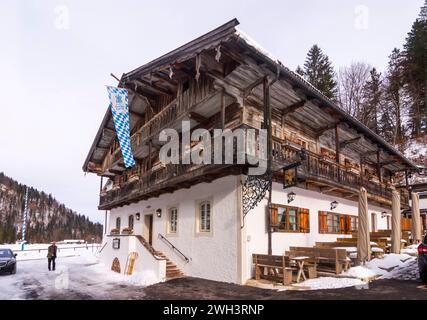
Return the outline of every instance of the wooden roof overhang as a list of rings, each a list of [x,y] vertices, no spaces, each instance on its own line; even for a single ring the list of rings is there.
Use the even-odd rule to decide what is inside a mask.
[[[240,23],[235,18],[222,26],[122,76],[118,86],[128,88],[135,98],[130,103],[130,111],[131,129],[138,123],[138,118],[144,114],[150,104],[150,100],[157,96],[174,97],[178,89],[178,80],[196,76],[195,66],[199,60],[200,70],[213,79],[216,87],[223,89],[240,104],[245,100],[263,106],[262,78],[267,77],[270,84],[271,105],[274,111],[281,113],[288,121],[304,124],[304,130],[315,136],[318,135],[322,139],[332,138],[334,127],[338,126],[343,152],[355,158],[362,157],[365,162],[381,166],[393,172],[409,170],[416,171],[417,167],[392,146],[360,122],[342,110],[313,86],[269,54],[235,27]],[[100,170],[100,165],[115,137],[111,114],[108,109],[82,170],[103,174]],[[219,62],[216,55],[220,55],[220,61],[226,60],[231,66]]]

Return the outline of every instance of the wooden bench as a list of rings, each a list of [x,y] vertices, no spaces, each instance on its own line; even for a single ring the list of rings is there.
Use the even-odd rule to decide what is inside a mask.
[[[341,274],[343,270],[346,271],[350,266],[350,260],[347,256],[347,253],[345,249],[321,248],[299,247],[290,247],[289,253],[290,255],[307,256],[312,258],[316,262],[317,266],[317,270],[322,271],[332,271],[337,274]]]
[[[337,242],[316,242],[315,247],[316,248],[335,248],[339,247],[346,248],[357,247],[357,244],[349,242],[341,242],[335,241]]]
[[[293,271],[297,269],[291,267],[289,257],[285,256],[278,256],[257,254],[253,254],[253,263],[255,267],[255,280],[264,279],[281,283],[284,285],[288,285],[292,283],[293,275]]]

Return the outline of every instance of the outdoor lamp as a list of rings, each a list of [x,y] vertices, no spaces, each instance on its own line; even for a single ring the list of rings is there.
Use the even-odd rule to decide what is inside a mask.
[[[331,210],[333,210],[337,208],[338,204],[338,202],[337,201],[333,201],[332,203],[331,201]]]
[[[137,221],[141,220],[140,219],[140,213],[136,213],[136,215],[135,216]]]
[[[384,218],[388,216],[389,214],[385,211],[384,210],[381,214],[381,217]]]
[[[156,211],[158,219],[159,218],[161,218],[162,214],[162,210],[161,209],[157,209]]]
[[[293,192],[290,192],[287,197],[288,197],[288,203],[290,203],[294,201],[296,196],[297,195]]]

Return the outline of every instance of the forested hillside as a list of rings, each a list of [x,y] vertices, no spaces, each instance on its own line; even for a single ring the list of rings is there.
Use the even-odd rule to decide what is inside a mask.
[[[88,218],[73,211],[57,201],[52,195],[29,187],[29,195],[28,200],[29,206],[27,224],[26,240],[30,243],[42,243],[67,239],[84,239],[90,242],[94,237],[97,242],[101,241],[102,235],[102,225],[98,223],[94,223],[88,220]],[[26,186],[21,184],[6,176],[0,172],[0,243],[13,243],[21,238],[21,234],[17,229],[21,230],[22,215],[24,207],[24,203]]]

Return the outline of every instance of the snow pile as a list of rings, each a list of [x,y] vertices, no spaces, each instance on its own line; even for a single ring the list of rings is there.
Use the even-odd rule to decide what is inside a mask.
[[[417,251],[418,245],[413,245],[406,247],[407,248],[401,250],[401,253],[404,254],[410,255],[413,256],[417,256],[418,254],[418,249]]]
[[[419,272],[417,259],[413,257],[411,257],[399,266],[395,268],[390,272],[384,274],[379,278],[382,279],[388,279],[409,280],[417,280],[419,276]]]
[[[416,259],[406,254],[386,254],[383,258],[379,259],[374,259],[367,263],[365,266],[374,272],[379,276],[383,276],[397,268],[401,268],[405,266],[405,263],[411,260]]]
[[[351,268],[346,272],[345,271],[344,275],[351,277],[357,278],[363,280],[370,280],[376,277],[377,275],[375,272],[369,269],[362,266],[359,266]]]
[[[365,285],[370,281],[376,279],[388,279],[411,280],[416,280],[418,277],[418,269],[417,258],[406,254],[387,254],[382,258],[374,259],[362,266],[354,267],[343,273],[341,277],[337,278],[333,277],[322,277],[305,281],[294,285],[297,287],[307,287],[312,290],[331,289]]]
[[[361,286],[362,287],[368,284],[362,280],[353,278],[346,278],[324,277],[319,278],[312,279],[293,285],[296,287],[308,287],[312,290],[334,289],[341,288],[357,286]]]
[[[364,266],[359,266],[351,268],[343,274],[351,277],[355,277],[364,280],[376,278],[385,279],[399,279],[408,280],[417,279],[418,271],[417,262],[416,258],[406,254],[386,254],[383,258],[373,259]]]

